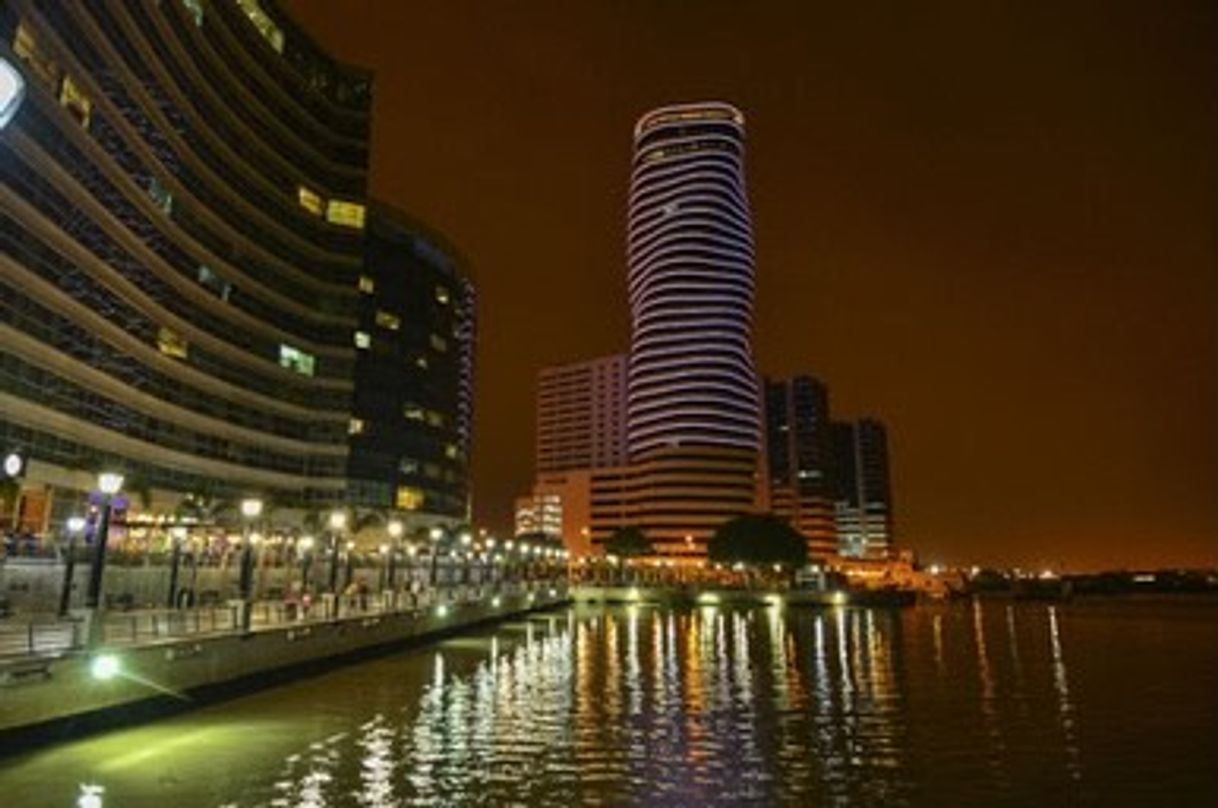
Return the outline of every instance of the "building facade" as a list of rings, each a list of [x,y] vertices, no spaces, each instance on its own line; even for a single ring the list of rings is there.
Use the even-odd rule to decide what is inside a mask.
[[[544,368],[539,372],[537,386],[535,467],[539,475],[574,469],[590,469],[624,464],[626,460],[626,395],[627,357],[623,353],[586,361]]]
[[[664,107],[644,114],[636,124],[628,217],[628,296],[631,312],[631,341],[627,399],[629,479],[617,504],[594,490],[593,511],[619,509],[626,521],[641,527],[664,555],[693,559],[705,555],[705,543],[724,519],[756,508],[761,406],[751,347],[754,272],[752,231],[744,177],[744,116],[731,105],[712,102]]]
[[[823,559],[836,554],[838,547],[832,479],[832,439],[829,418],[829,400],[827,386],[810,376],[797,376],[790,379],[765,381],[766,468],[770,510],[789,521],[807,539],[811,558]]]
[[[835,521],[841,556],[857,558],[886,558],[892,555],[894,546],[892,501],[886,428],[879,420],[865,418],[857,421],[833,423],[831,427],[833,448]]]
[[[471,508],[469,465],[472,448],[476,296],[465,259],[442,235],[418,221],[383,204],[374,203],[368,219],[364,270],[356,282],[360,293],[358,324],[353,340],[357,354],[354,371],[355,389],[350,422],[349,499],[353,504],[400,511],[406,518],[430,524],[437,518],[468,522]]]
[[[23,73],[27,98],[0,136],[0,447],[20,449],[29,459],[16,519],[38,512],[43,528],[93,486],[97,469],[118,468],[151,496],[152,507],[168,509],[186,492],[233,498],[257,492],[289,510],[322,507],[345,498],[356,350],[351,338],[360,320],[371,76],[333,61],[268,1],[131,3],[115,0],[54,4],[11,0],[0,5],[0,55]]]

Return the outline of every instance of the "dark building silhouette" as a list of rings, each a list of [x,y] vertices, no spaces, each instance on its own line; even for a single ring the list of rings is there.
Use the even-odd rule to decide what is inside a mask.
[[[467,521],[470,511],[469,462],[472,441],[475,292],[462,257],[444,237],[422,223],[380,204],[373,204],[367,234],[365,270],[360,277],[359,327],[353,336],[358,355],[355,366],[355,393],[350,424],[350,498],[356,504],[400,510],[430,522],[435,515]]]
[[[809,376],[797,376],[786,380],[766,380],[764,406],[767,473],[770,510],[786,519],[807,538],[811,557],[824,559],[838,551],[831,474],[832,449],[830,428],[828,391],[823,383]]]
[[[879,420],[865,418],[857,421],[833,423],[831,427],[833,452],[833,488],[835,517],[840,553],[845,556],[874,558],[888,556],[893,546],[892,503],[886,429]]]

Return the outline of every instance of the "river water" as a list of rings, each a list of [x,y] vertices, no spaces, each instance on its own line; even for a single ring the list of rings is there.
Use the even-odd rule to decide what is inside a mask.
[[[1051,605],[994,600],[900,610],[854,609],[579,607],[520,620],[131,729],[121,730],[0,761],[0,804],[7,806],[118,806],[673,805],[1218,805],[1218,603],[1118,600]]]

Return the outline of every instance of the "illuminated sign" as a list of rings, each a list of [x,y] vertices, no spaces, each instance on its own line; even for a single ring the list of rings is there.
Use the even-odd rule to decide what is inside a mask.
[[[25,94],[25,82],[21,74],[12,63],[0,57],[0,129],[4,128],[14,116],[20,106]]]

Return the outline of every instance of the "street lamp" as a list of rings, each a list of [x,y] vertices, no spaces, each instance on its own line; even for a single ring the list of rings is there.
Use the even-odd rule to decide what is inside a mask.
[[[62,618],[68,614],[70,606],[70,599],[74,573],[76,541],[83,532],[87,521],[81,516],[73,516],[66,520],[66,528],[68,536],[68,542],[63,584],[60,597],[59,614]]]
[[[246,632],[250,629],[252,613],[253,555],[254,536],[252,530],[252,524],[263,512],[263,500],[256,498],[248,498],[242,500],[240,504],[240,512],[245,521],[240,574],[240,595],[243,601],[242,618],[242,627]]]
[[[347,515],[345,511],[335,510],[329,514],[328,523],[330,532],[329,541],[330,558],[329,581],[329,589],[330,593],[336,593],[338,581],[338,544],[340,535],[347,525]]]
[[[86,598],[86,607],[95,610],[99,607],[109,529],[113,498],[122,488],[124,481],[123,474],[115,472],[104,472],[98,475],[97,483],[102,499],[95,539],[94,555]]]
[[[387,527],[387,532],[391,540],[388,547],[387,560],[387,578],[386,587],[391,591],[395,589],[396,561],[400,541],[404,531],[404,526],[401,521],[396,519],[388,522]]]

